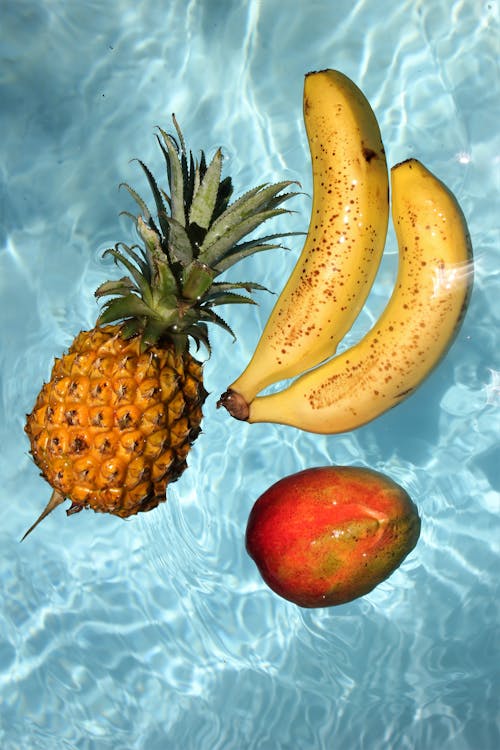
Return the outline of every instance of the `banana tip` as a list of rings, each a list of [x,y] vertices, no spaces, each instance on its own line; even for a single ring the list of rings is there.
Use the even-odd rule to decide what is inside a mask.
[[[222,406],[226,409],[233,418],[244,421],[248,420],[249,414],[249,406],[242,395],[231,389],[227,389],[221,396],[216,405],[218,409]]]

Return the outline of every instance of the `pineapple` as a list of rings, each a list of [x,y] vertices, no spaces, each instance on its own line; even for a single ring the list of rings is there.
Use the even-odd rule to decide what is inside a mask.
[[[166,163],[168,192],[160,188],[148,167],[140,161],[153,195],[156,218],[135,190],[123,184],[140,208],[140,216],[131,215],[142,243],[130,247],[121,242],[106,251],[129,275],[103,283],[94,294],[107,298],[94,329],[78,333],[67,353],[55,360],[49,383],[44,384],[25,426],[34,460],[53,490],[51,500],[25,536],[63,500],[71,500],[67,515],[89,508],[125,518],[153,508],[166,499],[166,487],[183,473],[190,447],[200,432],[202,409],[207,393],[203,384],[202,364],[189,351],[190,342],[210,349],[206,324],[213,323],[233,333],[214,308],[227,303],[253,303],[252,298],[240,292],[265,289],[253,282],[222,282],[215,279],[235,263],[255,252],[281,246],[280,239],[293,232],[240,241],[266,220],[288,211],[279,205],[296,193],[284,192],[292,181],[258,185],[231,204],[232,178],[221,178],[223,156],[219,148],[208,165],[203,150],[196,162],[187,148],[174,115],[175,135],[159,129],[157,139]]]

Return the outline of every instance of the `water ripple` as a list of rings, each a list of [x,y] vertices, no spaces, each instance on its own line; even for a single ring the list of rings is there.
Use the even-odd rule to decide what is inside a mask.
[[[499,745],[497,672],[492,656],[498,649],[498,528],[500,488],[498,477],[498,247],[497,214],[498,118],[498,4],[404,0],[382,15],[376,1],[318,0],[291,14],[270,0],[255,3],[206,0],[107,4],[98,0],[86,4],[26,1],[9,4],[2,18],[0,206],[0,443],[2,579],[0,598],[0,744],[3,750],[164,750],[166,746],[216,750],[300,750],[308,748],[491,750]],[[326,66],[342,69],[365,89],[379,118],[390,163],[415,155],[442,176],[459,197],[470,226],[476,257],[475,287],[466,321],[449,355],[418,393],[378,421],[350,435],[313,436],[286,427],[235,423],[214,403],[249,358],[276,297],[261,292],[257,308],[226,311],[238,339],[233,345],[223,332],[212,332],[213,357],[204,366],[208,391],[203,430],[189,456],[189,469],[169,491],[169,501],[154,512],[125,522],[88,513],[68,518],[59,507],[22,546],[17,541],[47,500],[48,490],[29,461],[22,423],[51,364],[81,327],[91,326],[98,312],[92,291],[113,267],[99,260],[103,250],[118,240],[134,241],[133,229],[119,211],[132,205],[115,187],[124,179],[147,196],[146,179],[129,159],[138,154],[159,174],[164,169],[152,131],[175,111],[190,144],[211,154],[221,145],[238,194],[257,182],[286,178],[300,180],[305,194],[294,200],[296,213],[279,228],[305,230],[310,215],[311,175],[301,109],[303,74]],[[392,576],[363,599],[337,608],[304,612],[271,593],[243,548],[249,508],[267,487],[291,471],[330,463],[366,464],[391,475],[409,491],[423,516],[419,545]],[[230,278],[255,280],[278,292],[300,249],[301,238],[292,239],[289,252],[277,251],[246,261]],[[373,323],[389,296],[397,259],[392,228],[385,258],[366,307],[343,346],[350,345]]]

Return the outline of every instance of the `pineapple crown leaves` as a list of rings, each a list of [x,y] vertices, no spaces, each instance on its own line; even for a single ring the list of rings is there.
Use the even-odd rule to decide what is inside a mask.
[[[137,160],[146,176],[155,204],[155,217],[137,192],[126,183],[122,183],[141,210],[139,216],[124,212],[134,220],[142,244],[129,246],[121,242],[104,252],[126,269],[128,275],[116,280],[105,281],[95,292],[97,298],[108,297],[97,322],[102,325],[122,321],[122,334],[126,337],[141,335],[143,348],[169,338],[181,352],[187,347],[190,336],[199,348],[202,343],[210,352],[207,323],[217,324],[235,337],[230,328],[213,308],[226,304],[256,304],[247,294],[266,288],[254,282],[215,282],[216,277],[241,260],[256,252],[283,247],[281,239],[302,233],[294,232],[270,234],[257,238],[243,239],[268,219],[291,212],[280,205],[299,193],[286,190],[294,181],[260,184],[230,204],[233,188],[231,177],[222,178],[223,155],[220,147],[208,164],[203,150],[197,160],[187,150],[181,130],[174,115],[175,135],[158,128],[157,140],[166,164],[168,192],[160,188],[150,169],[141,160]]]

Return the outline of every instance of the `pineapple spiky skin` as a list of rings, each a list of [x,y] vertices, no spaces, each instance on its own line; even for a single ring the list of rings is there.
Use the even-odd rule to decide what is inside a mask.
[[[80,332],[65,355],[55,361],[50,381],[43,386],[33,410],[27,419],[26,430],[30,440],[33,458],[50,485],[73,503],[71,512],[87,507],[124,518],[153,508],[166,499],[166,486],[180,477],[186,466],[186,457],[200,430],[203,403],[207,394],[202,382],[202,365],[187,351],[179,354],[172,345],[150,347],[142,353],[139,337],[124,340],[119,325]]]

